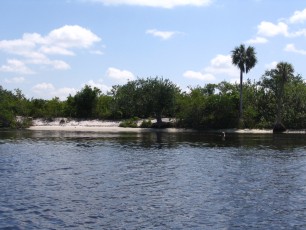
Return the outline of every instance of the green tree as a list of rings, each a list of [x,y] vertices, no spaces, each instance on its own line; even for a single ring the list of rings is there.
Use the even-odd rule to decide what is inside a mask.
[[[173,116],[176,106],[176,97],[180,91],[178,87],[173,83],[170,80],[156,77],[157,78],[136,79],[138,80],[130,81],[128,83],[122,86],[114,86],[112,90],[112,94],[116,105],[116,110],[121,114],[123,118],[142,117],[149,117],[151,116],[157,118],[157,126],[161,126],[162,122],[162,117],[165,115],[169,116]]]
[[[30,102],[30,113],[32,117],[37,118],[47,118],[47,117],[46,107],[47,101],[43,99],[38,99],[32,98]]]
[[[190,93],[185,93],[179,97],[178,105],[179,109],[178,113],[179,123],[180,126],[188,128],[201,129],[206,129],[233,128],[236,126],[237,122],[238,113],[236,112],[238,107],[239,101],[239,93],[235,85],[225,82],[221,82],[220,84],[216,85],[209,84],[203,87],[190,88]]]
[[[85,85],[85,86],[81,91],[77,92],[75,96],[74,97],[74,102],[76,110],[76,116],[80,118],[91,118],[93,117],[97,102],[98,97],[101,92],[97,87],[92,88],[91,86]]]
[[[111,94],[113,96],[115,104],[113,109],[115,117],[120,119],[121,118],[130,118],[134,116],[139,116],[138,110],[143,110],[142,105],[139,104],[141,99],[140,96],[139,85],[138,81],[130,81],[124,85],[117,85],[112,87]]]
[[[285,85],[290,79],[294,77],[294,69],[292,65],[286,62],[279,62],[273,72],[273,77],[275,78],[276,84],[276,88],[277,106],[277,110],[276,121],[273,130],[273,132],[282,132],[286,130],[285,126],[282,123],[283,103],[284,95],[284,91]]]
[[[9,127],[13,121],[15,116],[14,111],[12,107],[14,103],[13,102],[14,96],[11,92],[4,89],[2,88],[4,87],[0,86],[0,127]]]
[[[256,65],[257,61],[255,49],[254,47],[250,46],[246,48],[244,44],[239,45],[241,46],[235,47],[235,49],[231,51],[232,53],[231,58],[232,56],[232,63],[239,68],[240,72],[240,99],[239,110],[239,114],[240,124],[243,119],[243,101],[242,97],[243,93],[243,73],[247,73]]]
[[[76,107],[75,100],[74,96],[70,95],[66,98],[68,99],[64,102],[64,110],[63,108],[65,116],[70,117],[76,117]]]
[[[286,84],[291,82],[295,78],[294,75],[294,70],[293,66],[289,63],[285,62],[279,62],[276,67],[276,68],[270,70],[265,73],[263,80],[263,84],[265,84],[274,93],[276,105],[276,119],[273,130],[275,132],[282,132],[286,130],[286,129],[282,121],[284,104],[285,88]]]
[[[189,128],[199,129],[203,128],[202,122],[205,115],[204,113],[205,109],[206,97],[206,89],[199,86],[198,86],[194,88],[189,88],[190,92],[188,93],[185,92],[181,94],[178,98],[177,107],[177,113],[178,125],[182,127]]]
[[[142,105],[144,105],[148,113],[153,115],[157,120],[157,125],[159,128],[162,124],[162,119],[163,115],[173,116],[174,111],[175,109],[176,97],[180,90],[177,86],[168,79],[166,79],[155,77],[157,78],[150,78],[139,80],[141,91]]]
[[[285,126],[292,129],[305,129],[306,127],[306,83],[302,78],[300,75],[296,75],[291,81],[287,82],[285,86],[284,101],[283,108],[291,108],[289,109],[284,109],[283,111],[282,120],[283,118],[283,123],[287,125]]]
[[[46,116],[50,118],[56,117],[60,117],[64,116],[64,102],[60,101],[61,100],[57,97],[55,97],[50,100],[46,101],[46,105],[45,109],[46,111]]]
[[[95,117],[104,119],[108,119],[112,118],[112,110],[113,98],[110,96],[102,94],[102,95],[99,96],[97,102],[95,114]]]

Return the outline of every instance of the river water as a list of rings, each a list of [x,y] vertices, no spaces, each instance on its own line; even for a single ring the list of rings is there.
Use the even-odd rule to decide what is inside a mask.
[[[21,131],[21,132],[1,131],[0,136],[0,229],[306,229],[306,138],[305,134],[293,135],[286,134],[280,135],[267,134],[263,135],[228,135],[224,141],[218,134],[190,133],[111,133],[107,134],[91,133]]]

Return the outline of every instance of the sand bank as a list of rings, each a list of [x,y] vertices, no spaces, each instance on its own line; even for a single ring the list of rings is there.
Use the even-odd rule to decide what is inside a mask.
[[[133,128],[113,127],[109,127],[89,126],[32,126],[28,128],[28,130],[43,131],[64,131],[85,132],[103,132],[107,133],[124,132],[169,132],[173,133],[178,132],[190,132],[193,130],[182,129],[170,128],[164,129],[160,129],[140,128]]]
[[[29,130],[44,131],[64,131],[87,132],[104,132],[108,133],[117,132],[172,132],[189,132],[192,130],[182,129],[170,128],[166,129],[162,129],[138,128],[127,128],[119,127],[120,121],[114,121],[92,120],[70,120],[66,118],[56,118],[51,121],[47,121],[43,119],[33,119],[33,126],[30,127]]]
[[[82,121],[74,120],[69,120],[65,118],[57,118],[52,121],[48,121],[41,119],[37,119],[33,120],[33,126],[30,127],[29,130],[44,131],[63,131],[86,132],[103,132],[107,133],[124,132],[172,132],[170,133],[179,132],[197,132],[196,130],[175,128],[161,129],[139,128],[127,128],[119,127],[120,122],[118,121],[87,120]],[[223,132],[227,133],[248,134],[271,134],[273,133],[272,129],[223,129],[219,130],[202,131],[205,132],[218,133]],[[306,130],[289,130],[284,133],[301,134],[306,134]]]

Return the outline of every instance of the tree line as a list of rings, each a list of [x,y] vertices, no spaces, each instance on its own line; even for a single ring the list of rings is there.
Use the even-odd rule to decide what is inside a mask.
[[[177,127],[205,129],[238,128],[241,123],[239,112],[240,102],[240,85],[224,81],[217,84],[209,84],[189,88],[189,92],[184,92],[170,80],[156,77],[130,81],[124,85],[115,85],[108,94],[104,94],[97,88],[87,85],[73,96],[68,96],[66,100],[62,101],[56,96],[50,100],[36,99],[27,99],[20,90],[9,91],[0,86],[0,127],[20,127],[28,125],[17,121],[16,116],[51,119],[58,117],[65,117],[85,119],[104,119],[119,120],[135,118],[156,118],[159,124],[162,124],[161,117],[175,117]],[[273,128],[278,120],[287,128],[294,129],[306,129],[306,85],[300,75],[290,75],[286,81],[278,76],[277,69],[266,71],[261,80],[256,82],[249,80],[243,83],[243,90],[242,97],[244,102],[243,123],[244,128]]]
[[[190,87],[187,91],[183,91],[174,83],[167,79],[159,77],[139,78],[122,85],[116,85],[105,95],[97,88],[86,85],[74,95],[69,95],[66,100],[62,101],[57,97],[47,100],[33,98],[27,99],[20,90],[9,91],[0,86],[0,127],[25,127],[31,124],[31,119],[16,119],[17,115],[27,118],[39,118],[52,119],[58,117],[63,117],[83,119],[133,120],[153,118],[157,120],[156,124],[147,123],[145,127],[162,127],[169,125],[162,122],[163,117],[175,118],[172,126],[199,129],[246,128],[272,128],[276,131],[283,131],[287,128],[292,129],[306,129],[306,84],[301,75],[295,74],[293,66],[286,62],[279,62],[275,68],[266,71],[258,81],[243,81],[243,73],[247,73],[257,62],[253,47],[245,48],[243,44],[232,51],[233,64],[240,68],[240,84],[225,81],[215,84],[207,84],[203,86]]]

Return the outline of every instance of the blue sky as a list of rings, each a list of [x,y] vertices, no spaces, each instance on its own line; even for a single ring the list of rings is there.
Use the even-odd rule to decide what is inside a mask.
[[[158,76],[168,78],[184,90],[189,86],[202,86],[208,83],[218,83],[224,80],[231,82],[239,81],[239,70],[231,64],[230,54],[233,49],[242,43],[255,47],[258,63],[244,79],[259,80],[266,70],[272,68],[280,61],[292,63],[296,71],[306,79],[306,2],[299,0],[134,0],[2,0],[0,4],[0,84],[6,89],[12,90],[19,87],[27,97],[50,99],[57,96],[64,100],[70,94],[74,94],[86,84],[100,88],[105,93],[114,85],[123,84],[138,77],[146,78]]]

